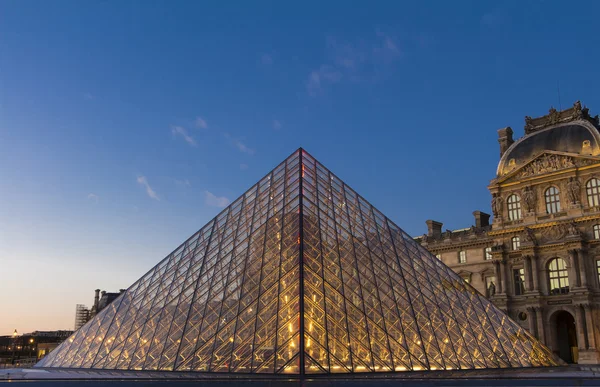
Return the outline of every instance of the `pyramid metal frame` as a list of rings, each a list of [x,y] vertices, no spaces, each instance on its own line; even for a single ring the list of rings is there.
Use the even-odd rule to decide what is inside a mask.
[[[551,352],[524,329],[513,321],[305,151],[300,148],[130,287],[127,291],[35,366],[42,367],[212,372],[216,373],[317,374],[551,366],[558,364]]]

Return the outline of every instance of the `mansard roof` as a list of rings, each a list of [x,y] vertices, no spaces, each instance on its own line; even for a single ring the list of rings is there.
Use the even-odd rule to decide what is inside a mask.
[[[559,112],[551,107],[549,114],[538,118],[525,117],[525,136],[518,140],[508,148],[501,158],[497,170],[497,177],[505,175],[527,162],[537,155],[545,151],[554,151],[586,155],[600,155],[600,137],[598,116],[590,117],[587,108],[582,108],[580,103],[576,102],[573,107]]]

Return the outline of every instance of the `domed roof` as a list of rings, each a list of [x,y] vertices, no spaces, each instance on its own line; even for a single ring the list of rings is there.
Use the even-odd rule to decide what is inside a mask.
[[[579,122],[572,122],[537,131],[518,140],[508,149],[502,157],[498,166],[498,176],[504,175],[512,171],[519,166],[527,162],[537,155],[545,151],[557,151],[571,153],[590,155],[596,155],[600,154],[600,134],[593,125],[585,121]]]

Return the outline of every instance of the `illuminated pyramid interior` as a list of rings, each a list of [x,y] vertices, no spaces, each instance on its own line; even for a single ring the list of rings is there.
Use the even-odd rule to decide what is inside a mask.
[[[126,292],[35,366],[42,367],[213,372],[217,373],[308,374],[442,370],[545,366],[558,365],[550,351],[477,292],[305,151],[299,149],[130,287]]]

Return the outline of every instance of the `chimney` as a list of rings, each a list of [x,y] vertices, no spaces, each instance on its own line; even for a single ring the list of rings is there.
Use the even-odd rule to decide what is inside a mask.
[[[100,289],[96,289],[95,291],[94,304],[94,309],[97,310],[99,301],[99,297]]]
[[[475,220],[475,226],[479,228],[489,226],[490,222],[489,224],[490,215],[486,213],[477,210],[473,212],[473,213]]]
[[[427,220],[426,222],[428,229],[428,236],[431,237],[440,237],[443,224],[443,223],[432,220]]]
[[[500,145],[500,158],[504,154],[509,147],[514,143],[513,136],[512,138],[513,133],[512,129],[509,127],[505,127],[507,128],[499,129],[498,132],[498,141]]]

